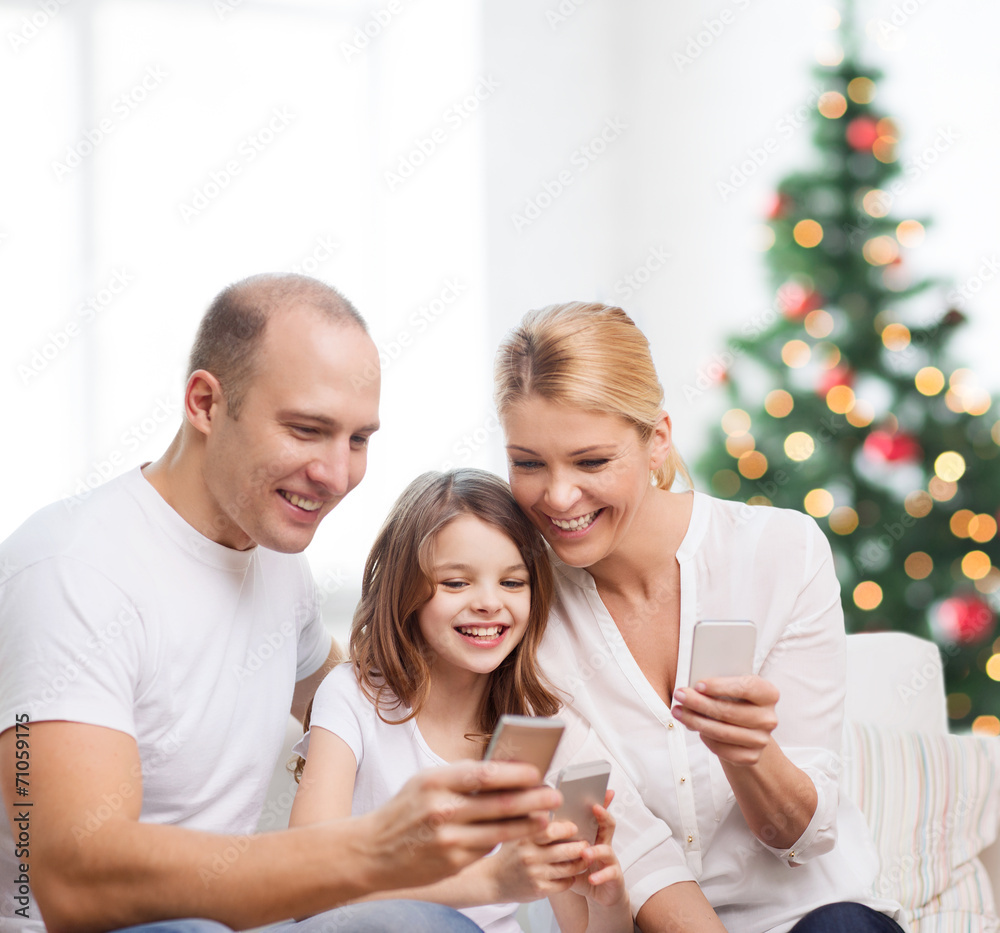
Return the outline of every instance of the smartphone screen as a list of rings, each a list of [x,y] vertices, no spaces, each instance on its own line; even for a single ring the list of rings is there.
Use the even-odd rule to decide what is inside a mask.
[[[593,810],[594,803],[603,806],[610,773],[610,763],[604,759],[570,766],[561,770],[556,787],[563,795],[563,803],[554,813],[554,819],[571,821],[577,826],[578,832],[571,838],[588,841],[591,845],[596,841],[598,826]]]
[[[745,620],[703,620],[696,623],[693,633],[691,661],[687,685],[692,685],[708,677],[719,677],[738,676],[752,673],[756,638],[756,629],[752,622]]]
[[[556,718],[504,715],[500,720],[484,755],[485,760],[512,761],[524,761],[535,765],[543,777],[548,770],[564,729],[564,723]]]

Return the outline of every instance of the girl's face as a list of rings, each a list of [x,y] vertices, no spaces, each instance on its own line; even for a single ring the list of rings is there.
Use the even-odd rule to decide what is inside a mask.
[[[432,669],[438,674],[445,668],[478,674],[487,674],[495,670],[520,642],[528,625],[530,602],[529,574],[517,546],[499,528],[465,513],[451,521],[436,534],[432,547],[430,572],[434,590],[430,600],[421,607],[417,615],[420,631],[433,654]]]
[[[669,421],[664,414],[647,443],[642,441],[637,429],[618,416],[557,404],[537,396],[529,396],[511,407],[503,416],[511,490],[519,505],[564,563],[577,567],[590,567],[614,553],[627,538],[637,515],[652,491],[649,472],[662,464],[670,448]]]

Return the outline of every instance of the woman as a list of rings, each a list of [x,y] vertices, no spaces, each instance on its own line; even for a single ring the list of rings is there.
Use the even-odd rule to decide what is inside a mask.
[[[496,404],[506,440],[511,488],[520,506],[540,530],[556,556],[557,597],[541,653],[544,669],[629,775],[646,808],[672,831],[669,862],[628,868],[628,839],[620,834],[622,858],[641,929],[758,931],[895,930],[898,905],[866,896],[877,866],[863,818],[851,802],[837,799],[844,694],[844,626],[829,544],[811,518],[797,512],[722,501],[694,492],[671,492],[675,474],[688,475],[671,444],[671,427],[645,337],[620,308],[573,303],[529,313],[501,345],[496,362]],[[754,676],[684,683],[697,619],[752,619],[757,629]]]

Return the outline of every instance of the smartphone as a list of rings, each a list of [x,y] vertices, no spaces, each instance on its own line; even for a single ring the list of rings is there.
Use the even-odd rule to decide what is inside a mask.
[[[543,777],[548,770],[564,729],[564,722],[555,718],[502,715],[484,755],[484,760],[511,761],[521,761],[535,764]]]
[[[703,620],[697,622],[694,627],[690,670],[687,684],[691,686],[708,677],[738,676],[752,673],[755,649],[756,631],[753,622],[745,620]]]
[[[594,803],[603,806],[611,768],[610,762],[602,759],[584,763],[570,765],[560,771],[556,787],[563,795],[563,804],[554,812],[553,819],[573,821],[579,831],[571,839],[583,840],[593,845],[597,838],[598,824],[593,811]]]

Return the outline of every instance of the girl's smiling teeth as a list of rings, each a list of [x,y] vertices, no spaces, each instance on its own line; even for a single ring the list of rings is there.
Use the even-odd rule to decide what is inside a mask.
[[[549,516],[549,521],[558,528],[565,531],[576,531],[584,529],[590,526],[603,509],[599,509],[578,517],[567,520],[559,520]]]
[[[312,512],[318,510],[322,504],[321,502],[305,498],[293,493],[290,493],[284,490],[278,490],[283,497],[292,504],[306,511]]]
[[[498,624],[486,627],[472,626],[460,626],[456,629],[464,636],[488,639],[495,638],[505,631],[508,626]]]

